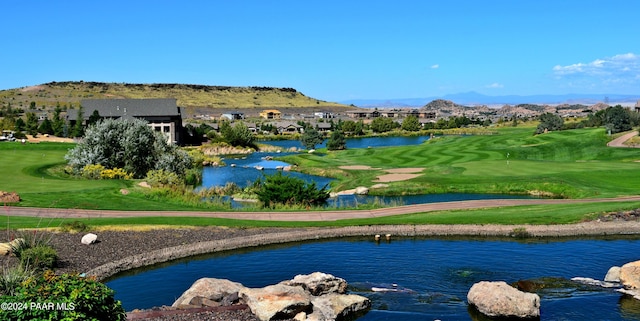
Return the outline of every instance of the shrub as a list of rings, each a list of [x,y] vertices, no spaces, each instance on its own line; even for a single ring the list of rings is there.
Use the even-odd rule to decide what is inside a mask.
[[[196,186],[202,182],[202,173],[201,169],[193,168],[186,171],[184,181],[186,185]]]
[[[64,232],[83,232],[88,230],[89,226],[83,222],[79,221],[74,221],[72,222],[66,222],[62,224],[61,225],[61,230]]]
[[[39,245],[34,247],[23,250],[20,254],[20,260],[23,267],[31,266],[36,270],[42,270],[49,269],[53,268],[58,258],[56,250],[50,246],[44,245]]]
[[[132,175],[121,168],[115,168],[111,169],[105,169],[100,172],[100,178],[105,179],[131,179]]]
[[[164,170],[152,170],[147,173],[146,179],[148,183],[152,186],[156,186],[157,187],[162,186],[181,185],[182,182],[178,175],[173,172],[168,171]]]
[[[87,164],[82,168],[81,172],[81,176],[88,179],[99,179],[102,177],[102,173],[105,169],[104,165],[98,164]]]
[[[139,120],[121,120],[103,119],[89,127],[83,140],[67,153],[65,157],[71,167],[77,172],[81,171],[84,166],[91,164],[101,164],[107,168],[122,168],[136,178],[143,177],[150,169],[163,169],[173,171],[179,175],[183,174],[185,169],[191,166],[191,160],[187,154],[174,145],[169,145],[165,136],[149,127],[145,121]]]
[[[2,271],[2,275],[0,275],[0,295],[14,296],[18,288],[22,283],[24,281],[34,275],[33,271],[30,267],[21,265],[10,266],[4,265]]]
[[[5,320],[89,320],[122,321],[126,320],[126,315],[120,301],[114,300],[114,291],[92,278],[87,278],[74,274],[65,274],[58,276],[51,271],[46,271],[41,275],[27,278],[17,290],[14,296],[0,296],[0,302],[18,302],[26,304],[37,303],[55,303],[55,309],[14,309],[0,310],[0,319]]]
[[[318,190],[314,181],[310,185],[301,179],[284,175],[280,171],[275,175],[267,176],[264,182],[258,180],[255,185],[255,192],[258,196],[258,199],[266,206],[272,207],[278,204],[283,204],[287,205],[298,204],[305,206],[313,206],[324,205],[330,194],[326,190],[326,186]]]

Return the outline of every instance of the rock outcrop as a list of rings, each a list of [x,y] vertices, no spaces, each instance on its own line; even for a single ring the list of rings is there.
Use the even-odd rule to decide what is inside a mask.
[[[621,268],[617,266],[614,266],[610,268],[605,276],[604,281],[607,282],[620,282],[620,270]]]
[[[246,304],[259,319],[264,321],[286,319],[325,321],[348,319],[354,316],[365,313],[371,306],[369,299],[358,295],[346,294],[347,284],[345,280],[332,275],[318,272],[307,275],[297,275],[294,279],[285,281],[262,288],[246,288],[242,284],[225,280],[206,278],[198,280],[171,305],[176,308],[185,308],[239,304]]]
[[[483,281],[473,285],[467,294],[468,303],[476,308],[482,314],[492,317],[519,318],[538,318],[540,315],[540,298],[537,294],[522,292],[504,282],[491,282]]]
[[[640,289],[640,261],[630,262],[625,264],[620,268],[619,277],[621,283],[625,289],[630,290],[636,290]]]
[[[312,310],[311,299],[307,292],[301,286],[290,286],[282,284],[277,284],[257,289],[245,288],[239,291],[239,297],[248,305],[251,310],[260,320],[264,321],[282,319],[289,319],[294,317],[301,312],[306,312]]]
[[[242,284],[227,280],[211,278],[201,278],[193,283],[193,285],[178,298],[172,305],[172,307],[183,308],[195,306],[227,306],[238,302],[238,292],[245,288]]]
[[[292,286],[300,286],[314,296],[317,296],[330,293],[337,293],[342,294],[346,293],[347,283],[344,279],[333,276],[333,275],[320,272],[316,272],[306,275],[297,275],[291,280],[281,282],[281,284]]]

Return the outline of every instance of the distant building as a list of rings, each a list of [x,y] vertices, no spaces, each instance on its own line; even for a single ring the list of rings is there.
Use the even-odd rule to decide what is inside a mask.
[[[221,116],[221,118],[225,118],[232,121],[235,120],[241,120],[245,119],[245,117],[244,113],[238,112],[232,112],[228,113],[223,113]]]
[[[181,142],[182,124],[182,112],[181,108],[177,106],[177,100],[172,98],[165,99],[86,99],[81,101],[81,105],[83,110],[83,120],[78,120],[78,109],[68,110],[67,117],[72,124],[78,121],[85,123],[96,110],[101,118],[120,119],[129,119],[133,118],[147,121],[152,128],[156,131],[161,132],[167,137],[167,142],[179,144]]]
[[[329,112],[315,112],[314,115],[316,118],[327,119],[334,118],[337,116],[333,113]]]
[[[269,109],[271,110],[264,110],[261,112],[260,113],[260,117],[264,118],[265,119],[281,119],[281,112],[277,110],[273,109]]]
[[[640,100],[638,100],[635,105],[635,108],[634,108],[636,112],[640,112]]]

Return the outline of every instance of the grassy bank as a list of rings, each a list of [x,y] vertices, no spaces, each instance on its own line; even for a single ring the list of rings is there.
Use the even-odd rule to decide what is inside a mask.
[[[607,137],[603,129],[583,129],[532,136],[533,127],[500,128],[492,135],[438,137],[422,145],[348,150],[328,153],[324,155],[302,154],[286,157],[287,161],[298,164],[302,171],[339,178],[334,190],[373,185],[384,169],[411,167],[424,168],[420,177],[405,181],[388,183],[389,187],[371,192],[392,195],[451,192],[496,193],[530,193],[535,192],[569,198],[594,198],[636,195],[640,185],[640,149],[606,147]],[[126,210],[171,210],[178,211],[199,210],[225,210],[208,204],[187,203],[164,195],[151,196],[136,185],[137,181],[115,180],[83,180],[66,176],[61,170],[65,162],[64,155],[74,145],[58,143],[23,144],[6,142],[0,144],[0,190],[18,193],[23,200],[18,206]],[[280,226],[329,226],[383,224],[468,224],[472,223],[521,224],[559,224],[579,222],[604,212],[639,208],[640,203],[627,202],[571,205],[546,205],[440,212],[421,213],[373,219],[343,220],[336,222],[287,222],[243,221],[208,218],[79,218],[91,225],[126,225],[149,224],[171,225]],[[13,217],[7,212],[0,219],[7,219],[9,227],[42,227],[42,221],[36,213],[33,217]],[[377,170],[340,170],[342,165],[369,165]],[[55,226],[70,219],[52,219],[46,226]],[[125,188],[129,194],[120,193]]]
[[[440,137],[418,146],[404,146],[369,149],[357,149],[329,152],[325,155],[303,154],[285,157],[284,160],[298,165],[301,170],[308,173],[329,175],[339,179],[333,188],[340,190],[376,184],[376,176],[384,174],[384,169],[411,167],[424,168],[420,177],[405,181],[388,183],[389,188],[372,190],[373,193],[390,195],[461,192],[488,193],[514,193],[518,194],[537,193],[566,198],[612,197],[637,194],[640,184],[640,149],[610,148],[605,145],[609,139],[603,129],[585,129],[557,132],[534,136],[532,127],[500,128],[497,135],[457,136]],[[339,170],[342,165],[367,165],[378,170]]]

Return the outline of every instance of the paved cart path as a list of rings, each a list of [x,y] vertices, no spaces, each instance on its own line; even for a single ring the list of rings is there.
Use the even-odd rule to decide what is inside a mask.
[[[228,212],[206,211],[127,211],[75,209],[40,208],[18,207],[4,207],[3,215],[16,216],[27,216],[53,218],[104,218],[109,217],[113,218],[134,217],[205,217],[247,220],[282,221],[332,221],[344,219],[363,218],[371,218],[436,211],[503,207],[510,206],[556,204],[571,204],[590,203],[613,202],[640,201],[640,196],[614,198],[582,199],[503,199],[477,200],[431,203],[366,210],[339,210],[317,211],[267,212]]]

